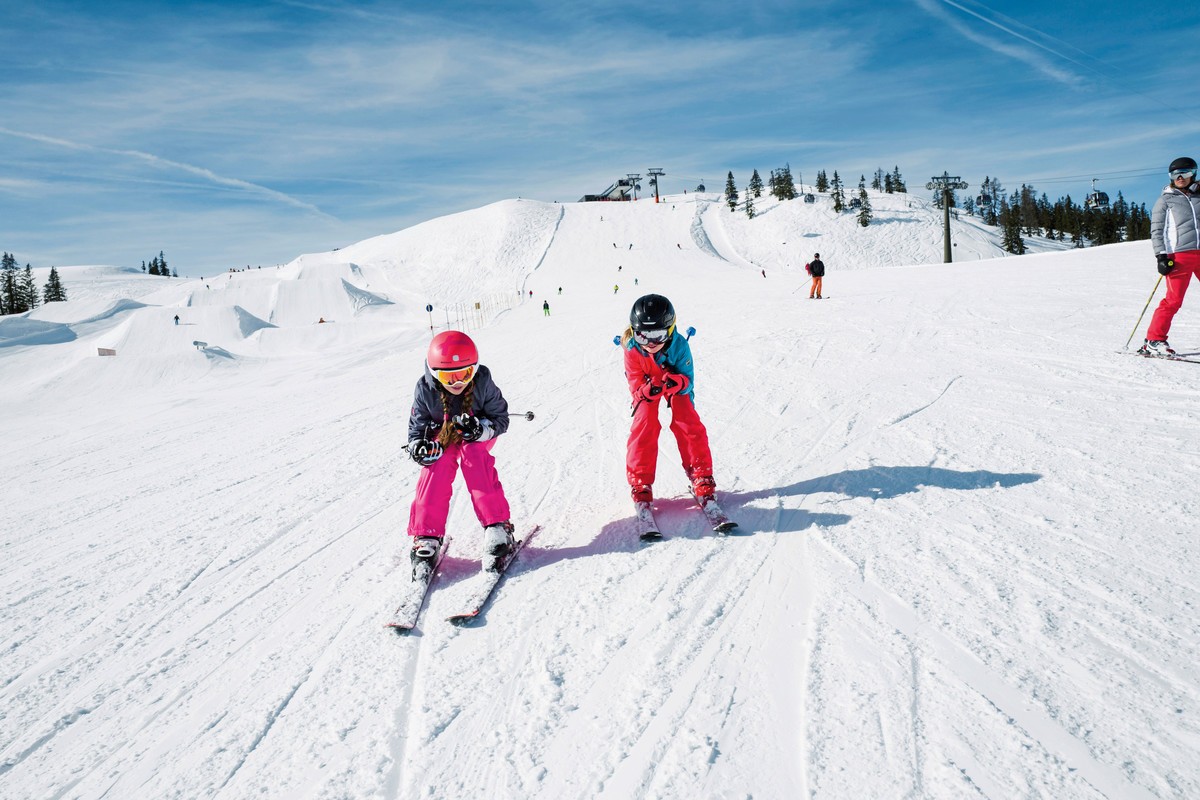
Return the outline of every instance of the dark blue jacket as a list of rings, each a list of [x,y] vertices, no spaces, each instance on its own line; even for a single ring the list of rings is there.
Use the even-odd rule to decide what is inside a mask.
[[[457,396],[445,393],[451,399],[447,408],[443,407],[441,386],[426,365],[425,374],[417,382],[410,416],[408,437],[410,442],[419,439],[435,439],[445,420],[462,412],[465,393]],[[494,431],[494,437],[506,432],[509,426],[508,405],[500,390],[493,381],[489,370],[485,365],[480,365],[473,380],[472,414],[482,420],[489,420]]]

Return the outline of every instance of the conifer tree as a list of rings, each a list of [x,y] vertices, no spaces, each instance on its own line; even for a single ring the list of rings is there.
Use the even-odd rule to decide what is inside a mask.
[[[901,176],[898,166],[895,166],[892,175],[893,192],[898,193],[907,193],[906,186]]]
[[[17,268],[15,256],[5,251],[0,262],[0,314],[8,314],[15,313],[14,308],[16,302],[17,288]]]
[[[816,191],[820,193],[826,192],[829,188],[829,184],[824,170],[819,170],[817,174],[815,185]]]
[[[15,309],[15,314],[31,310],[40,305],[40,298],[34,278],[31,265],[28,263],[17,279],[17,297]]]
[[[725,191],[726,202],[731,212],[736,211],[739,198],[739,194],[734,182],[734,178],[730,170],[727,177],[727,181]]]
[[[871,188],[877,191],[882,191],[884,186],[884,172],[878,167],[873,176],[873,179],[871,184]]]
[[[858,195],[860,203],[857,219],[860,226],[865,227],[869,226],[873,216],[869,198],[865,187],[860,186]]]
[[[753,219],[756,215],[756,213],[753,202],[753,196],[748,188],[744,203],[744,208],[748,218]]]
[[[43,289],[43,299],[45,303],[58,302],[62,302],[67,300],[67,293],[61,281],[58,273],[56,267],[52,266],[50,271],[49,278]]]
[[[833,201],[833,211],[840,213],[845,207],[845,199],[843,190],[843,186],[837,171],[835,169],[832,180],[829,184]]]
[[[747,186],[748,195],[752,194],[754,198],[760,198],[762,194],[763,184],[762,180],[756,168],[752,173],[752,176]]]

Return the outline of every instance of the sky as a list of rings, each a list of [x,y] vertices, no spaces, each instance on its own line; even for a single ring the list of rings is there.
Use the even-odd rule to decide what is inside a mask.
[[[720,189],[731,170],[738,185],[784,165],[810,183],[819,169],[848,180],[897,167],[915,193],[934,175],[960,176],[974,194],[985,177],[997,177],[1009,192],[1026,183],[1049,196],[1082,199],[1092,186],[1150,207],[1165,181],[1166,165],[1179,154],[1199,156],[1194,61],[1177,45],[1200,34],[1200,6],[1175,4],[1170,20],[1121,2],[980,3],[969,0],[899,0],[887,3],[801,2],[501,2],[409,3],[267,2],[77,2],[9,0],[0,6],[0,248],[37,267],[73,264],[139,265],[161,252],[180,274],[197,276],[234,267],[278,264],[508,197],[573,202],[631,173],[663,168],[662,190]]]

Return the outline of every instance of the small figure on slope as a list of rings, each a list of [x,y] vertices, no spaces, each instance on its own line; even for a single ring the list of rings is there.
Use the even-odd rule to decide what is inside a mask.
[[[690,481],[693,494],[702,507],[715,496],[712,459],[706,430],[694,406],[694,370],[691,351],[687,339],[677,331],[675,311],[669,299],[656,293],[638,298],[630,311],[630,325],[620,338],[624,353],[624,369],[633,401],[633,419],[627,446],[627,477],[635,504],[652,502],[658,452],[658,440],[661,427],[659,416],[660,403],[664,398],[671,411],[670,429],[676,438],[684,469]]]
[[[822,289],[823,279],[825,272],[825,266],[820,259],[819,253],[815,253],[813,260],[806,265],[806,269],[812,277],[810,292],[810,299],[822,299]]]
[[[1193,275],[1200,277],[1200,227],[1196,224],[1200,214],[1200,185],[1196,184],[1197,162],[1189,156],[1174,159],[1169,168],[1170,181],[1156,202],[1151,215],[1151,239],[1159,273],[1166,279],[1166,295],[1157,307],[1148,327],[1145,342],[1138,352],[1146,355],[1167,356],[1176,354],[1167,340],[1173,318],[1180,308]]]
[[[416,385],[409,423],[409,455],[422,467],[410,513],[408,535],[413,537],[412,559],[415,573],[422,564],[434,565],[445,534],[453,483],[460,464],[477,518],[483,527],[483,570],[493,570],[513,545],[510,511],[491,453],[497,436],[506,432],[509,424],[508,405],[487,367],[479,363],[477,347],[467,334],[451,330],[436,335],[428,348],[425,372]]]

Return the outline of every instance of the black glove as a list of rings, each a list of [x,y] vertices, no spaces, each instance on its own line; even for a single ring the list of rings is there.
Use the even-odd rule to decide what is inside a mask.
[[[1157,268],[1159,273],[1164,276],[1172,272],[1175,266],[1175,263],[1171,254],[1159,254],[1156,256],[1157,260]]]
[[[429,466],[436,462],[441,456],[443,452],[443,447],[439,442],[430,440],[420,439],[409,443],[408,450],[410,456],[414,461],[422,466]]]
[[[491,437],[484,434],[490,426],[476,417],[467,413],[460,413],[451,420],[465,442],[474,442]]]

